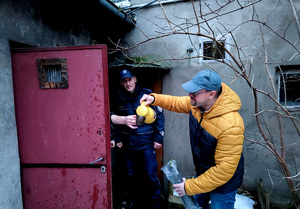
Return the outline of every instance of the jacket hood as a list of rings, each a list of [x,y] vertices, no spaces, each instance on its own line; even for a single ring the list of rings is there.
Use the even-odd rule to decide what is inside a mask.
[[[223,83],[222,84],[222,92],[221,94],[212,107],[207,111],[204,113],[210,113],[206,115],[208,118],[212,118],[220,116],[230,112],[239,111],[241,107],[241,101],[239,97],[230,87]]]

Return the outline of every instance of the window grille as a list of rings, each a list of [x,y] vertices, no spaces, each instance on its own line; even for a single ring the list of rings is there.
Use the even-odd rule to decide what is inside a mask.
[[[62,78],[61,71],[61,66],[59,65],[47,65],[49,66],[44,66],[45,70],[46,78],[46,82],[61,82]]]
[[[39,85],[40,89],[58,89],[67,88],[69,87],[68,80],[67,62],[65,58],[55,58],[51,59],[38,59],[37,62],[38,73]]]
[[[299,92],[300,86],[300,66],[298,66],[298,69],[295,69],[296,66],[281,66],[281,70],[278,69],[277,74],[278,72],[278,99],[281,104],[289,108],[290,107],[300,107],[300,90]]]
[[[225,59],[225,51],[224,47],[225,43],[224,41],[218,41],[222,44],[220,44],[216,42],[210,41],[207,41],[203,42],[203,60],[220,59]]]

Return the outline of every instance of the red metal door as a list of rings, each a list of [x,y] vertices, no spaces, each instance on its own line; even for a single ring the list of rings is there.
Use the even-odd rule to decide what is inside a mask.
[[[12,53],[15,104],[22,174],[22,184],[24,208],[36,209],[45,208],[112,208],[111,189],[110,132],[107,59],[106,46],[70,47],[17,50]]]

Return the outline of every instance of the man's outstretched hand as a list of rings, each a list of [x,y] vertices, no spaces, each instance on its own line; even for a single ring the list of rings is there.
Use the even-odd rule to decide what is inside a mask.
[[[146,94],[144,94],[140,100],[140,105],[142,102],[146,102],[145,103],[146,106],[153,103],[154,101],[154,97]]]

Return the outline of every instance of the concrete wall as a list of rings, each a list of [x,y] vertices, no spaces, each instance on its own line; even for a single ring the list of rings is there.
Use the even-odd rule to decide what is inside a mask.
[[[20,179],[20,167],[17,136],[16,126],[14,105],[13,88],[12,78],[11,61],[10,48],[8,40],[3,38],[0,38],[0,81],[0,136],[1,134],[0,143],[0,189],[0,208],[10,209],[22,208],[22,201]]]
[[[171,67],[171,72],[164,77],[163,84],[163,93],[173,95],[188,95],[180,85],[191,79],[199,70],[211,68],[219,72],[222,76],[222,80],[238,93],[242,102],[242,108],[240,112],[245,122],[245,137],[255,140],[262,140],[257,128],[254,115],[254,103],[252,94],[248,84],[242,78],[234,79],[234,74],[230,68],[223,64],[215,62],[202,62],[198,59],[183,59],[198,55],[194,52],[189,54],[187,49],[199,46],[202,37],[182,35],[174,35],[163,38],[155,39],[139,46],[139,50],[135,49],[129,51],[129,56],[135,57],[140,56],[151,57],[155,60],[162,59],[171,59],[175,57],[182,60],[172,61],[164,61],[160,63]],[[243,46],[246,57],[241,60],[251,66],[250,78],[253,79],[255,86],[267,92],[273,92],[265,68],[263,52],[263,44],[258,24],[252,23],[240,25],[251,17],[253,10],[249,8],[222,16],[209,22],[217,37],[226,32],[225,27],[230,30],[239,46]],[[289,201],[291,197],[286,183],[282,178],[278,163],[270,151],[263,147],[245,140],[244,146],[245,164],[245,174],[243,187],[251,192],[256,190],[257,180],[262,179],[266,190],[271,193],[272,201]],[[160,6],[147,7],[136,12],[137,25],[140,29],[135,29],[124,38],[124,45],[130,46],[156,36],[171,33],[168,29],[170,23],[174,30],[181,30],[173,24],[186,28],[186,18],[191,18],[194,14],[190,2],[163,4],[164,11]],[[189,145],[188,120],[188,115],[181,114],[165,111],[166,123],[166,129],[164,147],[164,163],[171,159],[176,159],[179,169],[183,176],[190,178],[195,174]],[[271,10],[275,4],[276,0],[267,0],[259,3],[255,8],[262,21],[268,13],[267,21],[269,25],[282,35],[286,31],[286,36],[293,43],[298,42],[297,46],[299,51],[299,39],[288,2],[277,2],[275,9]],[[295,56],[291,61],[285,61],[298,52],[267,28],[263,28],[264,40],[268,50],[269,62],[274,63],[268,65],[272,79],[276,79],[275,67],[277,66],[274,60],[281,61],[280,65],[293,65],[300,63],[300,56]],[[296,143],[295,145],[286,147],[288,155],[289,167],[294,175],[296,173],[295,166],[299,168],[300,152],[295,152],[299,136],[287,118],[283,119],[286,144]],[[276,115],[272,113],[264,114],[262,121],[269,123],[263,127],[270,139],[276,141],[275,145],[279,147],[278,143],[279,138],[278,125]],[[270,99],[260,94],[258,98],[261,109],[270,109],[275,107]],[[201,1],[203,13],[208,12],[203,3],[207,3],[212,8],[217,6],[211,1]],[[222,13],[239,6],[235,4],[231,6],[223,8]],[[300,5],[298,1],[294,1],[299,16]],[[197,32],[197,27],[189,27],[189,32]],[[233,43],[233,39],[228,35],[225,40]],[[204,28],[208,29],[204,23],[200,32],[206,33]],[[170,18],[171,22],[165,21],[165,14]],[[299,111],[292,114],[299,119]],[[229,47],[232,53],[236,52],[233,47]],[[195,4],[199,11],[198,0]],[[243,4],[247,4],[247,1],[239,1]],[[208,19],[212,16],[204,16]],[[195,18],[191,21],[195,24]],[[295,161],[291,160],[293,155]]]
[[[14,0],[12,1],[0,1],[0,37],[6,38],[11,41],[14,41],[31,46],[45,47],[66,46],[82,45],[91,44],[90,33],[82,26],[82,30],[78,32],[78,34],[74,32],[74,28],[66,24],[63,31],[58,29],[58,26],[55,27],[55,21],[51,24],[45,24],[44,22],[43,15],[39,9],[38,5],[32,1],[23,0],[21,1]],[[54,11],[52,15],[57,15]],[[63,18],[62,21],[66,21]]]

